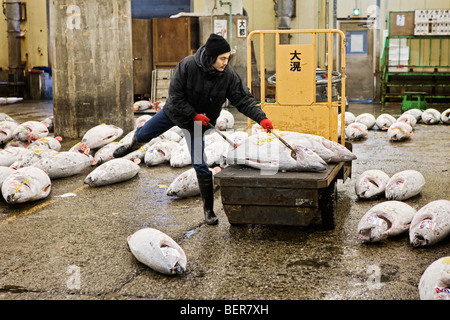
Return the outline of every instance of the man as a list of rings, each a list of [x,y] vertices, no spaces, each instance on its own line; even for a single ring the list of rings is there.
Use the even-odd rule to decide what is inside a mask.
[[[210,225],[217,224],[218,220],[213,210],[214,196],[214,190],[212,174],[204,158],[204,142],[203,137],[209,121],[213,126],[221,111],[222,106],[226,99],[242,113],[258,123],[265,129],[273,129],[272,123],[261,109],[256,104],[254,98],[243,84],[239,76],[228,64],[231,53],[229,43],[221,36],[212,33],[206,43],[194,54],[183,59],[176,67],[169,88],[169,96],[162,110],[145,123],[142,127],[138,128],[135,133],[132,146],[118,148],[114,153],[114,158],[121,157],[161,134],[176,125],[184,129],[187,143],[191,156],[193,166],[196,172],[204,208],[205,222]]]

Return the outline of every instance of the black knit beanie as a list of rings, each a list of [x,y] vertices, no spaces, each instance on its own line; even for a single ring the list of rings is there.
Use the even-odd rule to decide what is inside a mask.
[[[206,55],[213,57],[219,56],[221,54],[231,51],[230,46],[224,37],[221,36],[216,34],[212,33],[208,39],[205,46],[205,51]]]

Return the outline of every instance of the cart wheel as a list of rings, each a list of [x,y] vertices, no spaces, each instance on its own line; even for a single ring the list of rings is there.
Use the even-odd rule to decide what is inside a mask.
[[[329,230],[335,228],[335,217],[337,210],[337,183],[335,179],[328,187],[324,188],[319,191],[319,210],[321,211],[322,225],[324,229]]]

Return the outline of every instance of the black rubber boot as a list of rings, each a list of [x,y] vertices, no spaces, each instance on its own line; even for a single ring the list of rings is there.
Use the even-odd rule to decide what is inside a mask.
[[[198,184],[199,182],[200,193],[203,201],[204,207],[205,222],[209,225],[214,225],[218,223],[218,219],[213,210],[214,198],[214,187],[213,182],[212,173],[205,175],[201,175],[197,174]]]
[[[131,152],[136,150],[143,146],[146,143],[137,142],[134,136],[133,136],[131,144],[125,144],[117,148],[113,153],[113,157],[116,158],[120,158],[126,155]]]

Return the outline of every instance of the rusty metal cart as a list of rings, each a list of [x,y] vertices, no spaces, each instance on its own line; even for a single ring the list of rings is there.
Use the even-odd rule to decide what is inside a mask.
[[[338,133],[338,107],[342,111],[341,124],[345,123],[345,35],[339,30],[329,29],[319,30],[272,30],[254,31],[248,35],[248,77],[247,82],[251,85],[251,55],[250,51],[252,36],[260,34],[261,107],[272,121],[276,129],[320,135],[330,140],[339,142],[352,151],[352,144],[345,141],[345,126],[341,125],[341,133]],[[337,210],[337,179],[346,180],[351,174],[351,162],[329,163],[325,172],[279,172],[269,175],[262,175],[259,170],[239,165],[230,165],[215,175],[215,182],[220,188],[223,207],[230,224],[252,224],[306,226],[316,222],[321,222],[322,226],[329,229],[335,227],[335,217]],[[319,33],[327,35],[328,55],[328,82],[326,92],[333,92],[333,35],[340,36],[340,72],[341,76],[340,87],[340,101],[328,93],[326,101],[317,101],[316,94],[316,37]],[[276,103],[266,103],[264,86],[265,72],[265,46],[264,39],[267,34],[275,34],[276,62]],[[280,44],[280,33],[293,33],[310,34],[312,39],[310,44]],[[249,118],[249,133],[251,125]]]

